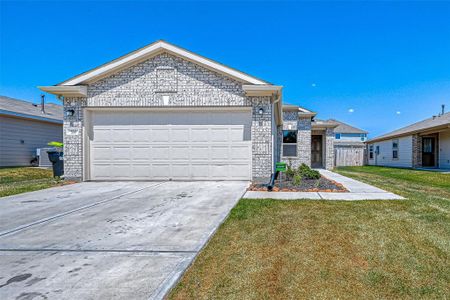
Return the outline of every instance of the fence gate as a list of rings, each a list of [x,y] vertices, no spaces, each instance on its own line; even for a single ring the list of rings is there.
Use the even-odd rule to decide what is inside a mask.
[[[335,146],[335,166],[364,166],[365,146],[347,146],[342,145],[338,146]]]

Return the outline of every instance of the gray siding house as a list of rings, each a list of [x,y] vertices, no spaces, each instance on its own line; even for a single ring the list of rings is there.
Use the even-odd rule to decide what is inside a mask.
[[[26,101],[11,98],[4,96],[0,96],[0,166],[29,166],[33,156],[36,152],[37,148],[47,147],[47,143],[51,141],[62,141],[62,115],[63,109],[61,105],[51,104],[47,104],[43,107]]]
[[[372,165],[413,168],[435,168],[450,169],[450,113],[445,113],[443,108],[442,112],[438,115],[374,138],[367,141],[368,155],[368,164]]]
[[[244,73],[163,41],[158,41],[54,86],[41,86],[41,90],[57,95],[64,102],[64,149],[66,178],[81,180],[254,180],[269,178],[274,170],[276,161],[288,161],[297,165],[302,162],[311,165],[311,137],[315,135],[322,137],[323,153],[321,167],[333,168],[332,153],[334,134],[326,124],[312,124],[312,113],[299,107],[282,106],[282,87]]]

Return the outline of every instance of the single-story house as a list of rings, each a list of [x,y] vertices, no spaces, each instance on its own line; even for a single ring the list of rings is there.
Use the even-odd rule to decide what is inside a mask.
[[[35,104],[25,101],[4,96],[0,96],[0,166],[29,166],[37,148],[47,147],[47,143],[51,141],[57,141],[61,142],[63,138],[63,106],[51,103],[45,104],[42,99],[41,104]]]
[[[158,41],[112,61],[53,86],[40,86],[41,90],[57,95],[64,102],[64,140],[65,178],[80,180],[254,180],[269,178],[274,171],[276,162],[283,160],[297,165],[302,162],[311,165],[312,144],[320,145],[320,156],[316,160],[318,165],[328,168],[333,168],[333,125],[312,123],[313,113],[296,106],[282,106],[282,86],[275,85],[163,41]]]
[[[365,161],[365,149],[366,147],[365,142],[367,139],[368,132],[366,131],[348,124],[334,119],[329,119],[328,121],[337,125],[338,126],[334,128],[335,138],[334,146],[335,150],[335,166],[360,166],[364,165]]]
[[[380,136],[367,141],[368,153],[368,164],[373,165],[414,168],[441,168],[446,169],[450,168],[450,113],[445,113],[443,108],[442,112],[438,115]]]

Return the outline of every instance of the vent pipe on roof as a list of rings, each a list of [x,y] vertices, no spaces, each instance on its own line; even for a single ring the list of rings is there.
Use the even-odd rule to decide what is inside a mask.
[[[43,93],[41,96],[41,113],[44,114],[45,114],[45,96]]]
[[[441,107],[441,115],[444,115],[445,111],[445,104],[442,104]]]

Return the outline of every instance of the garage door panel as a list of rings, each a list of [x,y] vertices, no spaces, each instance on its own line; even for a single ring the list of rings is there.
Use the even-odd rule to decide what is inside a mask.
[[[130,142],[131,140],[131,131],[130,129],[116,128],[112,134],[111,135],[111,140],[109,141],[118,142]]]
[[[150,177],[151,177],[151,165],[149,164],[133,164],[132,166],[132,170],[133,178],[140,179],[146,179]]]
[[[190,157],[192,161],[201,160],[208,160],[209,158],[209,151],[210,147],[208,146],[191,146],[190,149]]]
[[[225,160],[228,158],[229,154],[229,147],[227,146],[211,146],[211,154],[210,156],[212,160]]]
[[[152,167],[152,177],[153,179],[162,180],[170,179],[171,174],[170,165],[169,163],[162,163],[160,164],[152,164],[151,169]]]
[[[117,179],[127,178],[131,178],[133,173],[132,170],[132,165],[130,164],[112,164],[111,169],[112,176],[116,178]]]
[[[169,160],[170,150],[169,152],[170,147],[168,146],[153,146],[151,150],[151,154],[152,158],[154,161],[163,160]]]
[[[151,158],[151,150],[150,146],[134,146],[132,150],[133,159],[136,160],[141,161],[149,161]]]
[[[107,142],[111,141],[111,131],[108,127],[108,129],[101,128],[97,128],[95,134],[95,140],[98,142]]]
[[[111,157],[111,147],[108,147],[94,146],[92,159],[95,161],[101,160]]]
[[[210,112],[157,112],[151,111],[129,112],[118,111],[98,112],[94,111],[91,115],[90,146],[90,177],[94,180],[165,180],[169,179],[188,180],[251,180],[251,144],[250,139],[251,111]]]
[[[172,146],[170,152],[171,155],[170,156],[172,160],[189,160],[190,156],[188,155],[190,154],[189,147],[188,145],[184,146]]]
[[[93,178],[104,179],[106,179],[110,177],[111,175],[111,165],[109,164],[102,164],[96,163],[95,165],[94,163],[92,170],[92,174]]]
[[[237,146],[232,145],[231,147],[230,145],[230,158],[233,160],[243,160],[247,159],[250,155],[250,148],[246,145],[235,145]]]
[[[211,128],[210,131],[210,141],[215,142],[222,142],[227,143],[229,139],[228,133],[229,129],[227,128]]]
[[[210,177],[214,179],[215,178],[217,179],[227,177],[229,173],[229,165],[227,164],[210,164]]]
[[[190,169],[190,165],[189,163],[181,164],[172,163],[172,171],[171,169],[172,174],[177,174],[177,177],[180,179],[189,179],[190,177],[191,172]]]
[[[133,128],[131,132],[131,139],[133,142],[137,142],[141,143],[150,142],[151,140],[151,130],[148,128]]]
[[[120,160],[131,161],[132,157],[131,152],[132,154],[132,150],[130,146],[116,146],[111,148],[112,158],[115,160]]]
[[[154,128],[156,129],[152,129],[152,142],[156,143],[165,142],[169,142],[170,130],[169,128]]]
[[[171,137],[171,141],[176,143],[179,142],[189,142],[189,129],[185,128],[173,128],[170,135]]]

